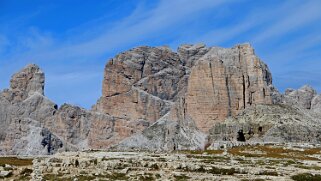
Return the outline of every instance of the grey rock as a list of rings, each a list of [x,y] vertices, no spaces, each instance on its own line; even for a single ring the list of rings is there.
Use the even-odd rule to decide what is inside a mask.
[[[288,105],[256,105],[244,110],[244,111],[235,118],[231,118],[222,123],[215,125],[210,132],[210,137],[211,143],[220,142],[246,142],[251,143],[255,142],[268,143],[287,143],[291,142],[296,143],[304,142],[313,143],[321,143],[321,119],[315,119],[304,112],[297,108],[294,108]]]
[[[289,89],[287,89],[285,93],[284,98],[285,103],[294,106],[298,106],[305,109],[311,109],[311,105],[312,99],[316,96],[317,92],[311,86],[307,85],[305,85],[297,90]]]
[[[27,66],[17,73],[13,75],[10,84],[10,88],[3,90],[0,94],[0,154],[34,155],[47,154],[55,153],[58,149],[62,147],[62,142],[53,134],[49,132],[44,133],[45,128],[43,126],[48,118],[52,117],[55,113],[57,109],[57,105],[44,96],[44,74],[37,65],[32,64]],[[47,144],[43,144],[43,140],[47,139]]]
[[[11,93],[12,91],[14,95],[13,100],[23,100],[25,99],[31,95],[37,92],[42,95],[44,95],[44,84],[45,78],[44,74],[37,65],[33,64],[30,64],[17,73],[13,75],[11,80],[10,83],[10,87]]]
[[[63,147],[62,141],[53,134],[46,129],[47,128],[42,127],[38,121],[33,120],[29,118],[22,118],[24,119],[15,120],[9,125],[6,137],[5,138],[1,145],[1,154],[18,155],[41,155],[52,154],[56,152]]]
[[[170,120],[169,115],[165,115],[165,116],[155,123],[140,133],[134,135],[126,139],[115,146],[112,149],[116,150],[129,151],[137,150],[154,151],[184,150],[200,150],[204,149],[206,141],[206,135],[197,129],[196,127],[180,125],[177,121]]]
[[[12,171],[0,171],[0,177],[2,177],[2,178],[10,176],[11,173],[12,175]]]
[[[203,44],[195,45],[181,45],[176,53],[165,47],[138,47],[122,53],[111,59],[105,68],[102,96],[93,110],[105,113],[117,118],[129,120],[122,127],[127,128],[139,121],[145,122],[152,126],[148,128],[138,124],[131,130],[126,129],[120,130],[125,138],[135,135],[132,141],[125,141],[121,143],[123,149],[127,143],[131,147],[131,143],[141,140],[148,135],[150,142],[157,144],[149,147],[155,149],[168,143],[182,145],[184,139],[194,135],[206,134],[215,123],[223,121],[230,116],[234,116],[246,107],[256,104],[271,104],[280,100],[281,96],[273,86],[271,74],[267,66],[255,55],[254,50],[249,44],[238,45],[231,48],[207,47]],[[206,139],[197,139],[187,144],[191,149],[203,149]],[[178,133],[176,135],[160,136],[156,128],[162,130],[168,129]],[[165,146],[164,149],[172,150],[175,146]],[[188,146],[181,146],[187,150]],[[137,143],[137,148],[142,145]],[[151,138],[153,131],[155,136]],[[174,127],[180,128],[175,131]],[[115,123],[120,122],[116,119]]]
[[[190,68],[194,66],[196,62],[197,61],[209,51],[209,48],[204,44],[197,44],[193,45],[189,44],[179,46],[177,51],[182,62],[184,66],[190,67]]]
[[[316,112],[321,114],[321,95],[318,95],[314,97],[311,102],[311,109]]]
[[[114,117],[99,112],[89,111],[79,107],[66,104],[62,105],[59,109],[57,105],[44,96],[44,74],[38,66],[32,64],[27,66],[13,76],[12,77],[10,88],[0,92],[0,154],[23,155],[41,155],[52,154],[62,151],[71,151],[91,149],[106,149],[111,145],[120,141],[122,137],[122,130],[130,131],[137,127],[138,122],[134,122],[133,125],[128,124],[126,119],[117,118],[117,123]],[[143,121],[139,123],[146,126],[150,126]]]
[[[234,145],[241,145],[246,142],[299,142],[320,143],[321,127],[321,98],[311,86],[305,86],[297,90],[288,89],[283,96],[272,84],[272,76],[266,64],[256,56],[253,48],[248,44],[237,45],[231,48],[207,47],[203,44],[180,46],[176,53],[167,47],[140,47],[121,53],[110,60],[105,68],[102,96],[92,110],[86,110],[80,107],[67,104],[62,105],[59,109],[57,105],[44,96],[45,75],[37,65],[29,65],[13,75],[10,84],[10,88],[0,92],[0,154],[35,155],[54,154],[61,151],[81,151],[89,149],[145,150],[161,151],[205,149],[209,145],[213,148],[225,141],[230,142]]]
[[[45,126],[52,132],[53,132],[63,140],[63,142],[68,143],[68,147],[65,148],[65,151],[76,150],[97,149],[107,149],[110,145],[119,141],[120,137],[118,133],[119,129],[114,117],[104,114],[96,112],[86,110],[77,106],[70,105],[68,104],[64,104],[59,108],[54,116],[47,120]],[[120,121],[124,120],[118,119]]]

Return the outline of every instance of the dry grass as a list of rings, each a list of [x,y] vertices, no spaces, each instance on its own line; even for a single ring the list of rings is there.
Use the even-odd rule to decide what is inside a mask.
[[[312,155],[316,154],[320,154],[321,149],[319,148],[307,149],[303,151],[289,149],[285,149],[280,147],[266,146],[252,146],[254,147],[248,146],[245,146],[241,147],[235,147],[227,151],[231,154],[239,156],[252,157],[263,157],[276,158],[285,159],[283,158],[290,159],[313,160],[318,160],[317,158],[311,157]],[[255,151],[258,152],[262,152],[260,153],[255,153]]]
[[[303,169],[312,170],[321,170],[321,167],[317,166],[312,166],[300,165],[296,165],[295,167]]]
[[[185,151],[181,151],[181,153],[188,154],[222,154],[223,152],[223,150],[183,150]]]
[[[7,164],[15,166],[25,166],[32,165],[32,159],[23,159],[15,157],[0,157],[0,165],[5,166],[3,165]]]

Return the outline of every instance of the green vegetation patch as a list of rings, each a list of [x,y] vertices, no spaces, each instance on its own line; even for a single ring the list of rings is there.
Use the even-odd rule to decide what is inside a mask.
[[[193,172],[209,173],[219,175],[226,175],[243,174],[248,174],[245,172],[241,172],[237,170],[234,168],[228,168],[230,169],[222,168],[212,167],[209,169],[205,169],[202,165],[201,167],[195,170],[184,169],[184,171]]]
[[[300,165],[296,165],[295,167],[303,169],[312,170],[321,170],[321,167],[317,166],[310,166]]]
[[[191,178],[187,176],[183,174],[184,175],[175,175],[174,177],[175,181],[185,181],[190,179]]]
[[[126,174],[122,173],[119,173],[115,172],[109,175],[103,176],[100,177],[105,178],[103,177],[108,178],[112,180],[128,180],[128,176],[127,178]]]
[[[295,181],[320,181],[321,179],[321,175],[318,174],[314,175],[313,175],[309,173],[300,173],[302,174],[293,175],[291,178]]]

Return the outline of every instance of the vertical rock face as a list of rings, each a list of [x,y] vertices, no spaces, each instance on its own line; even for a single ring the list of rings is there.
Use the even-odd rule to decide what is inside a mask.
[[[319,112],[321,115],[321,95],[318,95],[314,97],[311,102],[311,109],[316,112]]]
[[[58,106],[44,96],[44,74],[38,66],[32,64],[27,66],[17,73],[12,76],[10,88],[0,92],[0,154],[33,154],[50,153],[55,152],[58,147],[60,148],[61,144],[56,144],[60,140],[48,131],[47,134],[41,134],[43,129],[43,125],[46,119],[54,115]],[[43,139],[47,139],[47,144],[41,144]]]
[[[119,119],[115,123],[115,118],[101,113],[89,111],[79,107],[67,104],[63,104],[57,111],[56,114],[49,119],[46,120],[45,127],[59,137],[63,142],[68,144],[65,150],[85,150],[90,148],[95,149],[107,149],[111,145],[116,143],[120,141],[120,138],[124,137],[123,133],[126,128],[121,127],[123,120]]]
[[[186,98],[186,114],[190,116],[196,122],[196,126],[206,133],[215,123],[222,121],[228,117],[234,116],[247,107],[257,104],[271,104],[272,102],[270,86],[272,83],[271,75],[266,65],[255,56],[253,49],[250,45],[246,44],[227,49],[219,48],[214,47],[210,49],[208,53],[200,59],[192,69],[188,82],[188,88]]]
[[[43,96],[44,90],[44,74],[37,65],[28,65],[19,72],[13,75],[11,80],[10,88],[0,92],[0,112],[1,110],[0,119],[0,124],[2,125],[0,129],[6,127],[12,120],[27,116],[34,119],[38,119],[42,120],[47,117],[52,115],[56,109],[56,104],[53,103],[48,99]]]
[[[103,96],[94,109],[122,117],[128,117],[129,123],[139,119],[152,123],[157,122],[140,133],[140,129],[136,129],[138,134],[120,143],[117,148],[122,149],[126,148],[139,149],[154,149],[158,150],[175,148],[179,149],[194,148],[203,149],[206,142],[204,133],[208,133],[209,129],[216,124],[236,115],[246,108],[258,104],[272,104],[279,93],[273,88],[271,75],[268,68],[255,54],[253,49],[249,44],[239,45],[232,48],[206,47],[202,44],[196,45],[183,45],[178,48],[178,53],[171,52],[169,49],[144,47],[131,50],[117,56],[108,63],[105,69],[105,78],[103,84]],[[169,103],[164,107],[159,103],[160,107],[154,105],[149,102],[150,98],[154,98],[160,102]],[[135,95],[135,90],[148,96],[147,101],[142,101],[142,97]],[[147,108],[147,112],[141,111],[140,107],[152,107],[153,109]],[[158,134],[158,130],[165,130],[166,134]],[[150,113],[157,116],[149,117]],[[192,141],[184,143],[186,139]]]
[[[255,56],[253,48],[249,44],[239,45],[230,49],[214,47],[208,48],[201,44],[196,45],[183,45],[178,48],[178,53],[173,52],[167,48],[163,47],[158,48],[144,47],[139,47],[123,53],[110,60],[105,69],[105,76],[103,84],[103,95],[95,109],[118,117],[127,118],[131,123],[140,120],[150,124],[154,122],[166,114],[179,97],[184,98],[184,105],[179,106],[185,108],[184,116],[191,118],[196,123],[196,127],[206,132],[216,123],[221,121],[230,116],[234,116],[241,110],[253,104],[272,104],[271,91],[272,81],[270,73],[266,65]],[[135,129],[139,131],[143,129]]]
[[[123,130],[124,134],[126,137],[132,134],[143,130],[163,116],[170,110],[171,106],[176,99],[181,90],[186,86],[185,69],[181,63],[177,54],[172,52],[166,47],[153,48],[149,47],[139,47],[120,54],[110,60],[105,69],[105,73],[103,85],[103,95],[94,109],[94,110],[118,117],[127,121],[123,122],[125,128],[128,125],[137,125],[132,128]]]

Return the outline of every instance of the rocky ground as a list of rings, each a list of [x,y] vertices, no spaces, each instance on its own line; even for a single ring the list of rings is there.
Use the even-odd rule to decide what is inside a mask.
[[[280,180],[321,180],[320,169],[321,171],[321,148],[315,146],[291,145],[252,145],[220,150],[196,151],[183,151],[168,153],[134,152],[109,152],[99,151],[77,152],[69,152],[59,153],[53,156],[37,157],[32,161],[29,159],[21,159],[6,157],[1,157],[1,176],[3,180],[76,180],[80,181],[89,180],[192,180]]]

